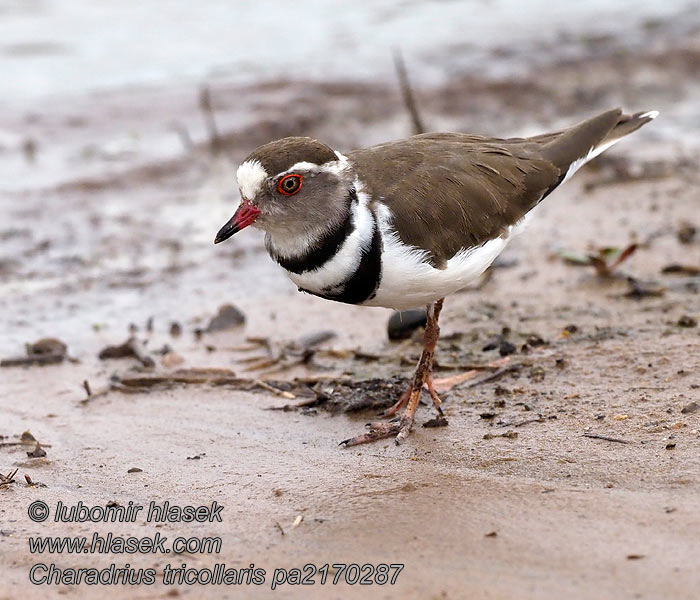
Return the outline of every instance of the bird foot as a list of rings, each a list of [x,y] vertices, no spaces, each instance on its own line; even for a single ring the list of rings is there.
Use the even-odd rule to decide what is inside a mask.
[[[390,421],[380,421],[367,424],[369,430],[365,433],[342,441],[339,445],[349,447],[367,443],[394,436],[397,445],[404,441],[411,431],[414,421],[412,417],[404,415],[403,417],[394,419]]]
[[[410,386],[392,407],[384,412],[384,416],[392,416],[405,405],[405,410],[401,416],[388,421],[373,422],[368,424],[369,430],[363,434],[340,442],[341,446],[349,447],[366,443],[393,436],[397,445],[401,444],[409,435],[413,426],[423,386],[427,386],[431,398],[437,412],[441,427],[447,423],[441,408],[441,402],[434,388],[431,372],[433,357],[439,334],[438,319],[442,307],[443,299],[439,299],[428,307],[424,345],[421,356]]]

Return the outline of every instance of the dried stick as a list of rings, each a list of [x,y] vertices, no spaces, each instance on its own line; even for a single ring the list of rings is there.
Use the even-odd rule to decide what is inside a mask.
[[[400,50],[396,49],[393,54],[394,58],[394,62],[404,102],[411,118],[414,134],[420,134],[425,132],[425,127],[418,110],[408,76],[403,57]]]
[[[585,433],[584,436],[585,437],[593,439],[598,439],[618,443],[627,444],[631,443],[629,441],[617,438],[610,437],[602,435],[591,433]]]
[[[217,127],[211,100],[211,95],[209,87],[205,85],[201,87],[199,97],[199,105],[202,112],[206,127],[208,132],[210,148],[213,153],[218,153],[222,148],[222,140]]]

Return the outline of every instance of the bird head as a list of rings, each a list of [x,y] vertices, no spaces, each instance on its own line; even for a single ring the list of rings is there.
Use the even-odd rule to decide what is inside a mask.
[[[298,248],[320,236],[347,217],[346,197],[353,184],[353,173],[346,158],[319,141],[305,137],[288,137],[263,145],[250,154],[241,164],[236,172],[241,199],[240,204],[231,218],[220,230],[216,236],[215,243],[222,242],[246,227],[251,226],[263,229],[274,245],[284,251],[284,247]]]

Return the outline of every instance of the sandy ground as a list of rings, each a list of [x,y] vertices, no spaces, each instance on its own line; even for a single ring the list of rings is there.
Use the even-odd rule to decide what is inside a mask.
[[[700,267],[700,235],[682,242],[677,235],[684,222],[700,226],[696,152],[674,135],[698,122],[690,107],[696,96],[697,46],[678,38],[675,45],[653,46],[644,64],[617,50],[551,63],[538,77],[502,82],[464,76],[443,87],[419,90],[427,121],[435,128],[520,134],[559,125],[619,103],[633,109],[660,108],[665,116],[611,152],[617,159],[594,164],[541,205],[530,229],[509,247],[488,281],[446,300],[438,358],[443,378],[498,359],[498,351],[482,348],[505,328],[517,351],[508,358],[513,369],[494,381],[456,387],[443,394],[449,427],[425,430],[429,409],[422,407],[412,437],[399,448],[389,441],[343,450],[336,443],[361,430],[373,412],[331,414],[321,405],[308,410],[272,411],[294,402],[261,389],[241,390],[239,386],[183,385],[128,394],[114,391],[85,402],[84,379],[99,391],[115,375],[143,374],[135,359],[99,361],[96,354],[106,345],[124,342],[131,322],[157,361],[157,373],[184,367],[221,367],[253,379],[238,348],[252,336],[270,338],[274,349],[320,329],[335,332],[310,364],[265,379],[343,375],[353,382],[396,374],[408,375],[420,348],[419,338],[397,344],[386,341],[388,311],[338,305],[299,294],[265,255],[260,234],[246,231],[224,247],[210,244],[234,204],[234,163],[258,143],[293,132],[314,134],[343,149],[405,134],[407,120],[393,86],[293,83],[243,87],[221,83],[214,96],[225,152],[216,160],[208,154],[193,92],[170,88],[57,103],[41,115],[7,112],[0,118],[5,129],[26,130],[40,143],[36,163],[11,155],[33,186],[9,181],[0,197],[8,221],[2,223],[2,357],[23,353],[23,343],[47,336],[62,338],[76,362],[0,370],[0,473],[18,470],[15,483],[0,487],[0,598],[95,597],[95,588],[31,586],[27,577],[32,564],[51,561],[62,567],[125,565],[162,570],[169,563],[203,569],[220,562],[237,569],[253,564],[267,571],[266,584],[257,587],[153,586],[98,588],[99,594],[117,598],[203,597],[376,598],[695,598],[700,584],[700,409],[700,345],[698,276],[661,273],[671,263]],[[35,500],[91,505],[161,502],[224,506],[223,523],[32,523],[26,509]],[[221,536],[221,553],[178,556],[30,554],[29,536],[90,535],[95,531],[117,535]],[[394,586],[322,585],[269,588],[273,571],[310,563],[404,563]],[[590,267],[572,267],[558,256],[562,249],[579,254],[636,242],[640,248],[609,278],[599,278]],[[192,333],[228,301],[246,314],[246,325],[197,339]],[[46,458],[30,458],[16,440],[27,429],[45,446]],[[639,299],[631,298],[625,273],[661,292]],[[167,343],[184,362],[166,367],[154,351]],[[120,143],[123,131],[139,131],[132,145]],[[522,350],[533,334],[546,343]],[[629,76],[624,86],[613,85],[621,69]],[[181,324],[182,336],[169,335],[173,320]],[[183,127],[193,141],[182,146]]]

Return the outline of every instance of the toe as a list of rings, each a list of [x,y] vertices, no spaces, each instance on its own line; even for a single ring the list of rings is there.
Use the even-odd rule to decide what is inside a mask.
[[[384,422],[385,421],[368,423],[369,431],[365,433],[342,441],[339,445],[347,448],[353,446],[371,442],[396,435],[400,431],[402,422],[397,419],[393,419],[395,420]]]

